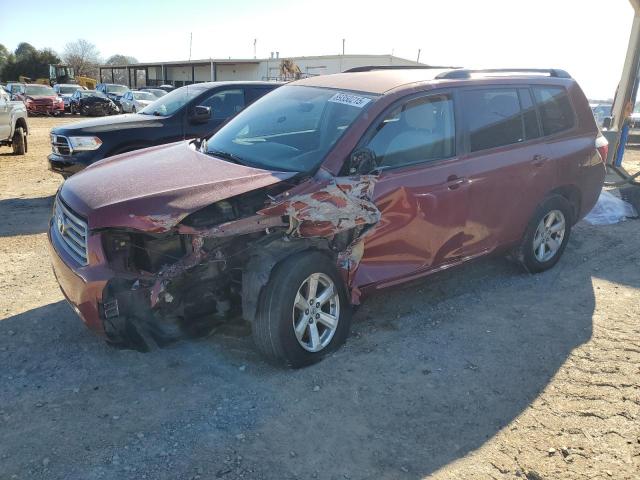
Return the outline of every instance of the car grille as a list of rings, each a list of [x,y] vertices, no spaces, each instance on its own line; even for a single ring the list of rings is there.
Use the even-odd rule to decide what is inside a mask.
[[[67,206],[63,202],[58,196],[55,201],[53,218],[51,225],[51,233],[60,241],[58,242],[69,255],[81,265],[87,265],[87,225],[86,221],[76,214]]]
[[[61,155],[70,155],[73,151],[67,138],[63,136],[51,134],[51,139],[52,149],[53,153]]]

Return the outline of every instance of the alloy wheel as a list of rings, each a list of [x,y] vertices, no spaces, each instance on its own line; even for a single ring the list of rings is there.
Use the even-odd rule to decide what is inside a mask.
[[[533,239],[533,252],[536,260],[542,263],[549,261],[558,253],[563,242],[566,229],[566,222],[564,214],[559,210],[552,210],[545,215],[539,223]]]
[[[340,297],[337,289],[333,281],[328,275],[321,273],[313,273],[304,280],[297,291],[292,312],[294,332],[300,346],[310,352],[319,352],[329,345],[337,329],[340,316]]]

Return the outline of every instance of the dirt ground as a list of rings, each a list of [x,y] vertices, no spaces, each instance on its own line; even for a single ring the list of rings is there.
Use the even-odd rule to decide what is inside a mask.
[[[50,127],[71,120],[32,118],[28,156],[16,158],[0,147],[0,480],[9,479],[391,479],[639,479],[640,473],[640,221],[632,220],[614,226],[596,227],[580,223],[574,230],[564,257],[554,270],[532,277],[502,258],[487,259],[370,298],[356,314],[347,346],[317,365],[296,372],[274,368],[258,357],[245,331],[225,332],[148,353],[111,349],[87,330],[64,301],[49,267],[45,233],[53,197],[62,179],[46,170]],[[628,153],[629,166],[640,167],[640,151]]]

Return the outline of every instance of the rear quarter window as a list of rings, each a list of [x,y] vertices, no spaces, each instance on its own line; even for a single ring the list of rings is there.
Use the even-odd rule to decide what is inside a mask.
[[[566,89],[562,87],[542,87],[534,86],[533,91],[535,100],[538,106],[544,135],[553,135],[573,128],[575,120],[574,112]]]

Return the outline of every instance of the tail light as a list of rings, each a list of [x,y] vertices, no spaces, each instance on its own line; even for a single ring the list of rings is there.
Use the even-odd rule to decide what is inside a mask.
[[[595,144],[597,150],[603,162],[606,163],[608,157],[609,143],[603,135],[599,135],[596,139]]]

